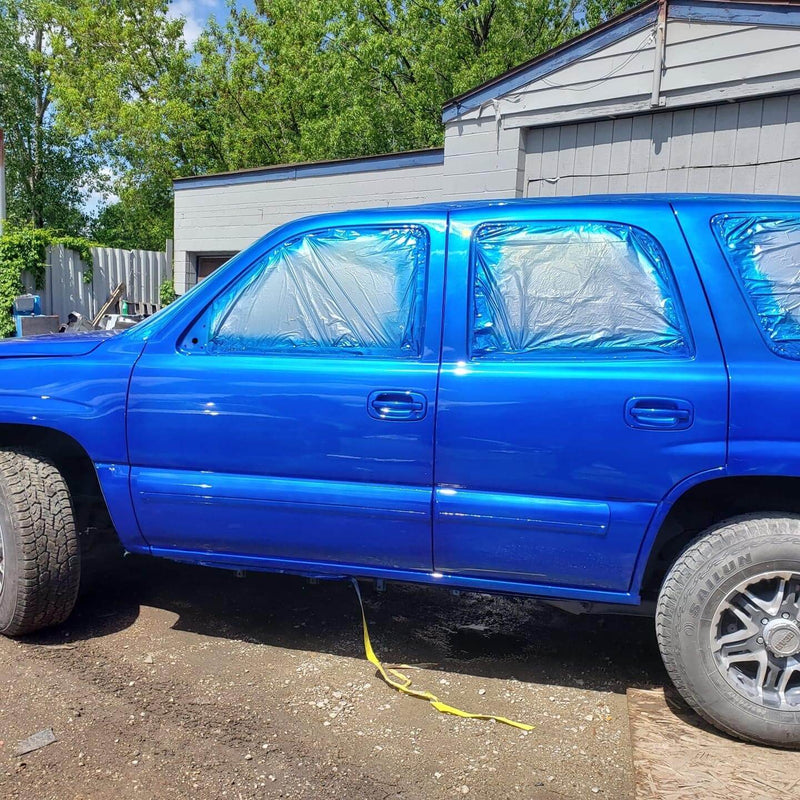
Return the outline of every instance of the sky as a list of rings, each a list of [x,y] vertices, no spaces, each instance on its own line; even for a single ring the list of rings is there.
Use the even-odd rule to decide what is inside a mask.
[[[226,0],[170,0],[170,15],[174,17],[183,17],[187,20],[184,29],[184,37],[189,45],[193,44],[199,36],[208,17],[214,15],[220,22],[227,17]],[[252,8],[252,0],[237,0],[236,5]]]

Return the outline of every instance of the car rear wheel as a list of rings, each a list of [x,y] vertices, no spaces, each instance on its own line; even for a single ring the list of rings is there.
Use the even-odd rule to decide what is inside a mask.
[[[49,459],[33,450],[21,449],[0,449],[0,633],[12,636],[20,635],[63,622],[72,611],[78,592],[80,577],[80,555],[70,495],[65,479]]]
[[[683,698],[708,721],[729,734],[758,743],[795,749],[800,748],[800,517],[764,514],[732,519],[705,532],[687,548],[675,562],[662,585],[657,608],[656,629],[663,660],[671,678]]]

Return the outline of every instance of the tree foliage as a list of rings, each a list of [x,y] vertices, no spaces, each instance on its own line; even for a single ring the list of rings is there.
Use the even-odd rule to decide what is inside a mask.
[[[194,63],[186,101],[196,114],[191,132],[194,168],[226,170],[265,164],[363,155],[434,146],[442,143],[441,109],[445,101],[531,58],[634,3],[623,0],[386,0],[316,0],[302,4],[289,0],[256,0],[254,11],[231,8],[225,25],[212,22],[196,45],[198,61]]]
[[[95,239],[118,246],[160,248],[172,227],[171,182],[173,177],[288,162],[355,156],[434,146],[442,143],[441,107],[446,100],[527,60],[633,4],[631,0],[311,0],[254,0],[254,7],[240,8],[230,0],[225,20],[210,20],[193,49],[183,40],[183,20],[170,17],[169,0],[0,0],[0,123],[9,130],[10,207],[15,218],[75,231],[85,223],[80,208],[88,188],[102,184],[106,173],[119,200],[103,207],[91,227]]]
[[[82,205],[89,190],[95,183],[97,162],[88,138],[69,135],[58,123],[53,102],[53,84],[50,61],[50,41],[61,31],[61,25],[52,13],[51,5],[43,0],[0,0],[0,127],[5,130],[7,162],[7,200],[9,220],[41,227],[47,226],[67,232],[77,233],[85,227],[86,220]]]
[[[158,183],[154,180],[144,181],[138,186],[127,185],[124,178],[117,183],[118,200],[101,207],[90,226],[91,237],[107,246],[129,249],[163,250],[167,239],[172,238],[173,222],[173,202],[170,181]]]

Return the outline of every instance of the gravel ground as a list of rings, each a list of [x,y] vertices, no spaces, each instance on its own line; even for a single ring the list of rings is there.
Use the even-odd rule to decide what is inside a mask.
[[[410,673],[415,686],[433,691],[444,701],[467,710],[502,715],[536,725],[533,732],[440,714],[425,702],[404,696],[386,686],[363,656],[358,606],[352,587],[342,582],[309,583],[294,577],[249,574],[243,580],[228,572],[133,557],[108,559],[88,581],[72,619],[61,628],[21,640],[0,639],[0,797],[69,800],[73,798],[340,798],[455,798],[628,798],[633,793],[626,688],[661,686],[665,681],[650,620],[622,617],[572,616],[532,601],[389,584],[384,593],[365,583],[364,595],[373,643],[384,663],[409,663],[423,667]],[[59,741],[27,756],[14,756],[17,742],[43,728],[52,728]]]

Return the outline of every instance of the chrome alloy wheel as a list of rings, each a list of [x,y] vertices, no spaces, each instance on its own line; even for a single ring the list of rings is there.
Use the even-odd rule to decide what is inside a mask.
[[[745,579],[729,592],[715,611],[710,631],[711,647],[717,667],[729,685],[746,698],[765,707],[790,711],[800,711],[800,573],[768,571]]]

